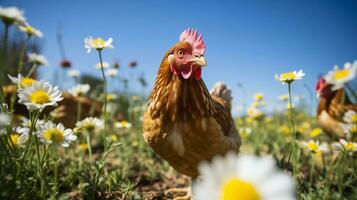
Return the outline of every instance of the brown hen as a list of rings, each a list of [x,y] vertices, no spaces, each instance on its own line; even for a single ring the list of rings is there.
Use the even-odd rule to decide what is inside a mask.
[[[343,119],[344,115],[348,110],[352,110],[357,112],[357,104],[352,104],[351,101],[347,95],[345,89],[341,88],[335,91],[331,89],[332,85],[326,83],[325,79],[321,78],[318,82],[316,87],[317,93],[319,97],[319,102],[317,112],[317,117],[318,123],[324,131],[332,137],[342,137],[345,135],[344,131],[342,127],[347,124]]]
[[[197,37],[197,32],[192,30],[186,30],[181,34],[180,41],[167,51],[160,65],[157,78],[148,105],[144,118],[143,135],[146,142],[164,159],[177,171],[193,178],[197,178],[199,176],[197,166],[202,161],[210,161],[215,155],[224,154],[230,151],[238,152],[240,144],[240,138],[232,118],[230,110],[231,104],[230,90],[223,84],[218,84],[210,94],[201,78],[201,69],[206,63],[205,58],[203,56],[205,47],[203,43],[202,36]]]

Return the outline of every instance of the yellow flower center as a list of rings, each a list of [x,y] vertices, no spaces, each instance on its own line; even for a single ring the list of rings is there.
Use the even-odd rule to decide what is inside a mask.
[[[64,139],[64,135],[63,131],[57,128],[53,128],[46,130],[43,134],[43,136],[47,141],[51,141],[57,144],[61,143]]]
[[[88,122],[84,124],[83,127],[85,129],[90,132],[94,130],[95,129],[95,125],[92,123]]]
[[[293,72],[287,72],[289,73],[285,73],[281,74],[281,79],[284,80],[295,80],[297,78],[295,73]]]
[[[352,115],[351,119],[352,123],[353,123],[357,124],[357,114],[353,114],[355,115]]]
[[[311,131],[310,136],[311,137],[313,138],[319,136],[322,132],[323,131],[319,128],[315,128]]]
[[[11,133],[13,134],[10,134],[10,139],[13,145],[14,144],[16,147],[18,143],[19,134],[15,133]]]
[[[30,101],[33,103],[38,104],[42,104],[49,103],[50,101],[50,97],[46,91],[42,90],[38,90],[34,92],[33,92],[30,97]]]
[[[260,200],[261,198],[256,189],[252,184],[243,180],[236,178],[234,178],[224,183],[223,187],[221,189],[221,193],[220,200]]]
[[[31,26],[26,26],[26,32],[30,34],[31,34],[35,33],[35,29]]]
[[[102,38],[98,38],[98,39],[93,40],[93,45],[97,48],[103,48],[105,46],[105,42]]]
[[[318,150],[319,147],[316,143],[312,142],[308,142],[307,145],[310,150],[315,153],[319,151]]]
[[[348,75],[349,77],[350,71],[347,69],[338,69],[340,70],[336,70],[333,75],[334,79],[336,80],[340,80],[346,78]]]
[[[357,149],[357,145],[356,147],[352,142],[347,142],[349,143],[345,144],[345,149],[348,151],[353,151]]]
[[[128,122],[124,120],[120,122],[122,127],[126,127],[128,124]]]
[[[22,79],[20,83],[20,87],[23,88],[30,86],[35,82],[35,80],[31,78],[26,77]]]
[[[88,149],[88,144],[84,143],[82,144],[80,144],[79,147],[80,150],[85,151]]]

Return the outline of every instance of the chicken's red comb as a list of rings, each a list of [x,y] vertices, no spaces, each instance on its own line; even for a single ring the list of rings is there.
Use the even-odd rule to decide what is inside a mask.
[[[198,37],[196,36],[198,35],[196,30],[188,28],[183,31],[180,36],[180,42],[187,42],[191,44],[193,48],[193,54],[197,54],[201,56],[204,54],[206,47],[203,41],[202,34]]]

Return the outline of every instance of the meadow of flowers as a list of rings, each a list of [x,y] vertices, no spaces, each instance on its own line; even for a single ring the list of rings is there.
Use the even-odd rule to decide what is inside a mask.
[[[41,31],[31,26],[24,16],[22,11],[15,7],[0,7],[0,15],[2,26],[0,69],[1,102],[0,125],[0,199],[173,199],[172,195],[165,192],[168,188],[190,186],[190,179],[176,172],[147,145],[142,138],[142,123],[148,97],[143,94],[136,94],[120,91],[108,91],[108,81],[118,78],[120,71],[118,63],[111,64],[102,61],[107,51],[115,51],[115,38],[84,38],[83,51],[87,51],[89,56],[98,56],[98,62],[95,66],[102,79],[85,78],[80,71],[71,68],[71,62],[64,57],[60,63],[61,70],[77,84],[69,89],[62,89],[60,85],[55,85],[47,80],[37,79],[37,68],[50,65],[46,58],[29,45],[35,38],[39,39],[44,36]],[[330,137],[317,123],[316,116],[311,114],[311,109],[303,100],[293,103],[294,93],[291,86],[305,76],[303,70],[274,75],[272,71],[272,81],[278,81],[282,83],[281,87],[286,87],[286,93],[278,97],[284,109],[270,113],[265,112],[266,104],[263,93],[256,93],[252,99],[251,103],[240,116],[235,118],[242,140],[239,156],[230,154],[224,157],[217,157],[210,163],[201,163],[200,170],[202,178],[193,188],[193,197],[198,200],[215,199],[242,199],[247,200],[270,199],[357,199],[356,150],[357,115],[353,110],[346,112],[344,118],[348,125],[342,127],[345,135]],[[338,89],[343,87],[356,76],[357,61],[341,69],[336,68],[326,75],[326,81],[333,85],[333,89]],[[10,52],[8,34],[10,29],[18,30],[22,41],[18,50]],[[141,77],[137,81],[145,90],[146,80]],[[129,67],[136,68],[137,61],[129,62]],[[8,60],[10,54],[17,54],[16,59]],[[121,84],[127,84],[124,78]]]

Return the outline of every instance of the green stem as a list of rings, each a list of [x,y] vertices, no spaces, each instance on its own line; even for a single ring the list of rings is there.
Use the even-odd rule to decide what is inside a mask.
[[[31,77],[36,70],[38,66],[36,63],[34,63],[31,68],[27,75],[25,76],[27,77]]]
[[[25,41],[24,44],[24,45],[21,52],[19,60],[18,68],[17,72],[18,74],[22,72],[25,62],[24,63],[24,58],[28,44],[31,37],[32,36],[28,36]]]
[[[3,54],[2,58],[3,62],[4,63],[0,64],[0,88],[1,86],[0,93],[1,103],[5,103],[5,97],[6,95],[3,89],[3,79],[4,69],[6,68],[7,60],[7,54],[8,38],[9,24],[5,23],[4,35],[3,42]]]
[[[41,185],[40,195],[43,200],[45,198],[44,191],[45,186],[44,175],[44,171],[42,166],[44,166],[41,163],[41,158],[40,154],[38,138],[36,136],[35,138],[36,152],[38,163],[37,161],[38,165],[38,172],[41,182],[40,181]]]
[[[36,111],[33,113],[30,112],[30,117],[31,125],[29,133],[29,138],[26,145],[24,152],[21,158],[20,159],[20,165],[19,169],[17,173],[17,177],[19,175],[22,170],[23,165],[27,155],[31,141],[31,138],[34,131],[37,120],[37,119],[39,112],[40,111]]]
[[[102,57],[101,50],[98,50],[99,56],[101,66],[101,70],[104,84],[103,82],[103,84],[105,97],[104,98],[104,106],[103,110],[104,114],[104,126],[106,129],[107,123],[107,115],[106,111],[107,107],[107,86],[106,77],[104,71]]]
[[[90,134],[91,133],[87,132],[87,142],[89,155],[90,165],[92,167],[93,160],[92,157],[92,153],[90,139]]]
[[[296,135],[294,119],[294,114],[292,102],[291,87],[291,83],[288,83],[289,101],[290,114],[292,130],[291,147],[290,153],[289,156],[288,162],[290,162],[291,155],[292,156],[293,174],[294,178],[296,175],[296,163],[297,165],[296,158],[296,148],[295,150],[296,142]]]
[[[58,184],[58,159],[56,155],[53,157],[55,157],[54,162],[54,196],[57,196],[58,192],[58,187],[59,189]]]

